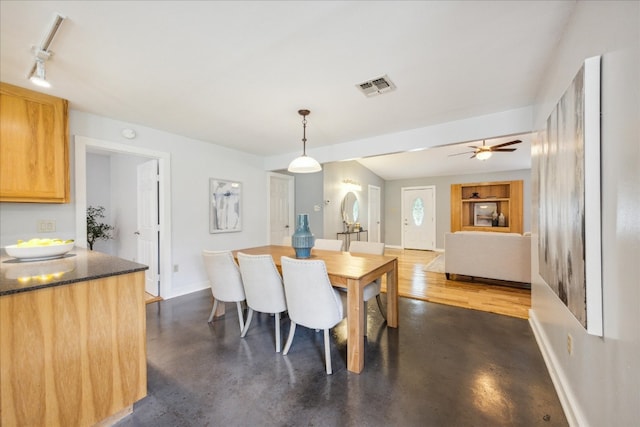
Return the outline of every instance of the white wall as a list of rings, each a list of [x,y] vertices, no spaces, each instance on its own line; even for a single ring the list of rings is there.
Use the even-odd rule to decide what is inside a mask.
[[[602,258],[604,337],[590,336],[538,275],[537,242],[537,216],[533,217],[532,284],[531,322],[571,424],[582,426],[637,426],[640,419],[640,260],[640,172],[640,64],[640,3],[636,1],[622,2],[579,2],[544,76],[534,111],[535,129],[544,129],[546,119],[586,58],[602,54],[602,82],[601,89],[602,111],[601,132],[602,196]],[[567,349],[567,334],[573,338],[573,354],[569,355]],[[537,212],[537,195],[534,191],[533,212]]]
[[[179,266],[179,271],[173,274],[169,297],[183,294],[207,287],[208,283],[201,259],[201,249],[235,249],[266,244],[266,220],[264,216],[250,214],[267,209],[266,176],[262,158],[219,146],[211,143],[191,139],[135,124],[127,123],[74,110],[70,110],[70,146],[71,182],[75,180],[73,135],[79,135],[101,140],[130,144],[157,151],[169,153],[171,158],[172,220],[172,264]],[[7,203],[0,204],[0,232],[2,245],[14,244],[16,239],[34,236],[37,219],[54,219],[57,223],[57,233],[49,233],[66,239],[75,237],[75,192],[72,185],[72,203],[62,205]],[[243,183],[243,228],[240,233],[209,234],[208,187],[210,177],[238,180]],[[120,133],[123,128],[134,128],[138,136],[133,140],[124,139]]]
[[[330,202],[323,207],[324,213],[324,237],[330,239],[337,239],[337,233],[343,231],[341,204],[344,197],[350,190],[358,197],[359,206],[359,215],[358,220],[363,228],[367,229],[368,219],[368,185],[374,185],[381,188],[381,209],[383,209],[385,196],[384,189],[384,180],[366,168],[355,161],[329,163],[324,165],[324,200]],[[353,190],[343,183],[345,179],[354,181],[360,184],[362,190]],[[384,218],[384,212],[381,212],[381,229],[384,230],[385,223]],[[384,233],[381,233],[381,241],[384,242]]]
[[[384,207],[387,224],[384,231],[385,235],[385,242],[390,245],[400,246],[402,242],[401,191],[402,187],[423,186],[435,186],[436,198],[436,247],[444,250],[444,233],[450,231],[451,204],[450,200],[451,184],[464,183],[523,180],[523,232],[531,231],[531,188],[530,184],[531,170],[521,170],[489,173],[448,176],[441,176],[387,181],[385,185],[385,194]]]

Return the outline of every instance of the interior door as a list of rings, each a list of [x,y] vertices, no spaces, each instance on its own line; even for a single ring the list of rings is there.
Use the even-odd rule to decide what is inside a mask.
[[[408,249],[435,250],[435,187],[431,186],[419,187],[402,188],[403,247],[403,248]]]
[[[292,229],[294,218],[294,179],[292,176],[280,174],[271,174],[269,184],[269,223],[270,231],[269,233],[270,243],[278,245],[282,244],[284,236],[291,236],[295,230]]]
[[[158,160],[154,159],[137,166],[137,262],[150,266],[145,273],[145,291],[151,295],[158,296],[160,287],[159,267],[159,237],[158,170]]]
[[[380,242],[380,236],[381,232],[380,227],[380,218],[381,214],[380,210],[381,206],[380,195],[380,187],[369,185],[368,190],[369,209],[368,216],[369,220],[368,227],[368,240],[372,242]]]

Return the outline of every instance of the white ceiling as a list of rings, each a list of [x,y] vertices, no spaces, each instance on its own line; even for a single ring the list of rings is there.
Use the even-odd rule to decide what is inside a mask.
[[[46,91],[69,100],[71,108],[155,128],[264,156],[300,152],[302,127],[298,108],[311,109],[307,128],[308,148],[321,147],[533,105],[539,79],[576,2],[568,1],[214,1],[4,1],[0,2],[0,78],[5,82],[30,88],[26,76],[33,63],[32,45],[38,45],[57,11],[68,17],[52,44],[53,58],[47,62],[47,77],[54,87]],[[360,161],[387,180],[418,173],[425,169],[450,174],[452,168],[529,168],[520,157],[528,157],[528,139],[513,153],[499,153],[484,163],[461,156],[448,157],[448,148]],[[397,87],[395,91],[368,99],[355,88],[358,83],[387,74]],[[503,135],[485,135],[489,144],[505,141],[489,139]],[[403,160],[399,168],[394,159]],[[433,155],[442,150],[441,158]]]

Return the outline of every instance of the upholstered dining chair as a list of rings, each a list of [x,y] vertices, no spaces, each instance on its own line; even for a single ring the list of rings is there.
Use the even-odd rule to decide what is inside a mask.
[[[344,312],[341,298],[337,291],[332,287],[327,273],[326,266],[323,260],[300,260],[283,256],[281,262],[284,286],[289,316],[291,321],[290,329],[287,341],[282,354],[287,355],[291,347],[297,325],[324,331],[325,362],[327,374],[332,374],[331,354],[329,330],[338,324],[344,317]]]
[[[386,312],[383,307],[380,295],[381,291],[381,278],[379,278],[364,287],[363,292],[363,298],[365,305],[364,309],[365,315],[365,332],[366,330],[366,315],[367,301],[371,299],[375,296],[380,311],[384,319],[386,320]],[[384,251],[385,247],[384,243],[361,241],[352,241],[349,248],[349,252],[353,254],[363,253],[362,254],[384,255]]]
[[[325,250],[338,251],[342,251],[344,247],[344,241],[336,239],[315,239],[314,249]]]
[[[280,327],[281,313],[287,310],[286,302],[282,280],[271,255],[252,255],[239,252],[237,256],[245,291],[248,310],[245,326],[240,336],[245,337],[251,323],[254,312],[267,313],[275,315],[275,338],[276,352],[280,352],[281,348],[281,338]]]
[[[245,293],[239,268],[234,259],[231,251],[215,251],[203,250],[202,255],[206,272],[210,282],[212,294],[214,298],[214,304],[208,322],[212,321],[219,302],[236,302],[241,333],[244,328],[244,322],[242,304],[245,300]]]

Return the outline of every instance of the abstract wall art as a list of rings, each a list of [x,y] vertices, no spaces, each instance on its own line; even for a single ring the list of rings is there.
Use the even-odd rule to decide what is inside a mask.
[[[241,204],[242,186],[241,182],[225,180],[214,178],[210,178],[209,200],[210,218],[210,233],[214,233],[237,232],[242,230],[242,219]]]

